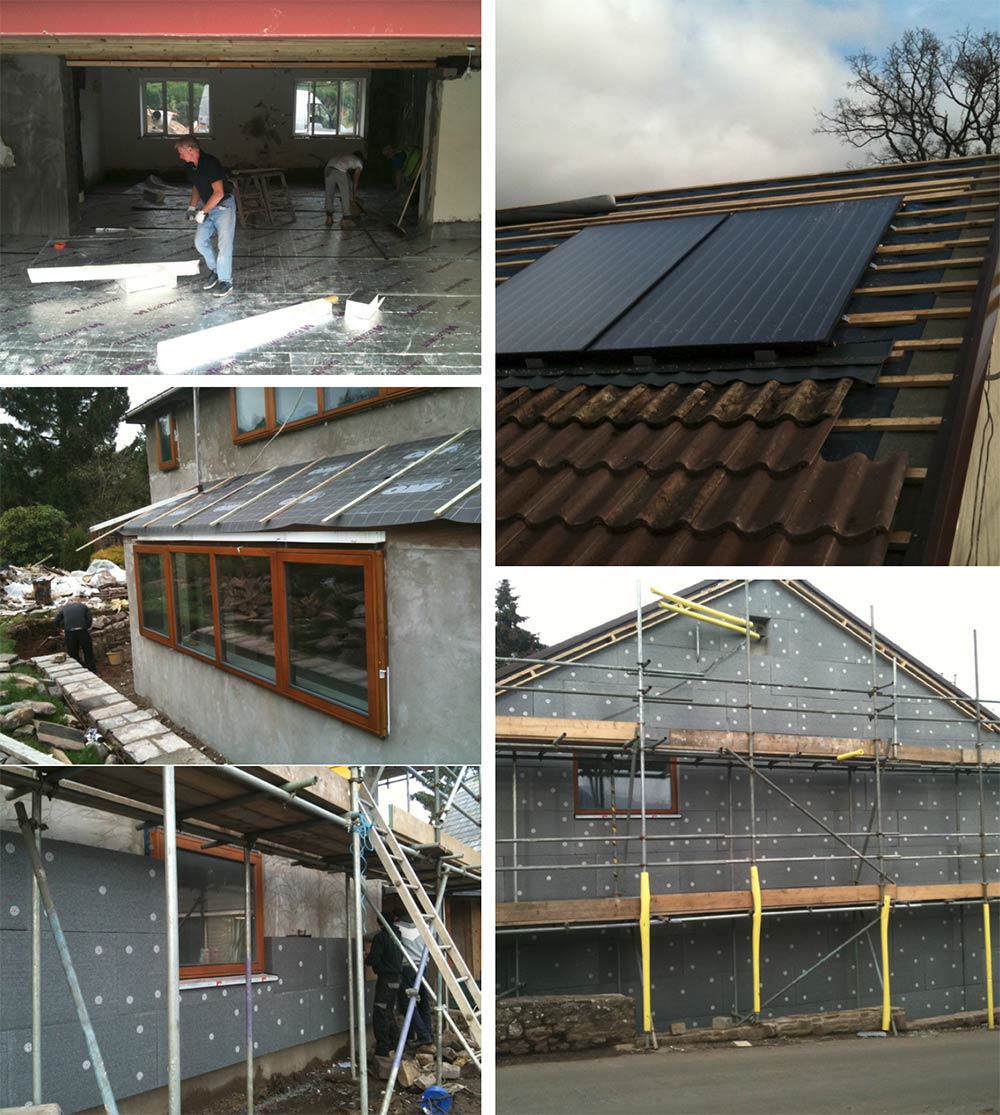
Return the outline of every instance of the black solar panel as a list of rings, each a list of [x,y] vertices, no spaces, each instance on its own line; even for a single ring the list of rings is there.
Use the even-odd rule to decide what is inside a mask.
[[[702,244],[677,264],[590,347],[593,352],[630,351],[672,348],[818,343],[828,341],[855,287],[899,205],[900,197],[893,196],[734,213]]]
[[[504,283],[497,292],[497,350],[500,354],[573,352],[584,348],[723,221],[724,214],[593,227],[583,230]]]

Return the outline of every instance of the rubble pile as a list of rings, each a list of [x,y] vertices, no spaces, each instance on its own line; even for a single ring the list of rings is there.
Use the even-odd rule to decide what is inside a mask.
[[[67,571],[42,565],[26,567],[6,566],[0,569],[0,615],[31,614],[42,614],[76,596],[83,598],[93,609],[127,599],[127,577],[124,569],[107,559],[99,559],[92,562],[86,570]]]
[[[436,1082],[436,1054],[431,1046],[426,1046],[415,1052],[404,1056],[400,1063],[396,1084],[399,1088],[421,1093]],[[464,1051],[445,1045],[442,1050],[442,1080],[451,1093],[463,1090],[462,1086],[455,1083],[464,1077],[479,1076],[479,1069]],[[388,1081],[394,1057],[375,1056],[373,1068],[375,1075],[380,1079]]]

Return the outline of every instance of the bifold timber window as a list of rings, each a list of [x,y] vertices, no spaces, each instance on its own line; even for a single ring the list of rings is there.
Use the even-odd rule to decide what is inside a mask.
[[[361,137],[364,133],[364,118],[366,83],[363,78],[344,80],[301,81],[296,84],[294,114],[294,133],[295,137],[348,136]]]
[[[348,386],[328,388],[306,387],[249,387],[231,388],[231,400],[233,439],[236,444],[271,435],[282,429],[295,429],[324,421],[330,418],[426,390],[428,388],[389,388]]]
[[[638,762],[633,780],[631,757],[601,757],[576,756],[574,760],[574,779],[575,811],[577,815],[592,815],[609,817],[615,814],[640,815]],[[677,772],[675,760],[647,758],[645,766],[645,802],[647,815],[672,814],[677,812],[676,795]],[[630,799],[630,780],[632,785]]]
[[[144,636],[231,672],[380,736],[386,735],[388,717],[384,564],[382,551],[282,549],[254,546],[196,546],[136,544],[134,561],[139,607],[139,629]]]
[[[180,976],[183,980],[244,974],[247,933],[245,903],[244,855],[241,848],[226,846],[204,849],[205,839],[179,834],[176,839],[177,861]],[[252,973],[264,971],[263,891],[262,860],[260,853],[250,853]],[[164,859],[164,834],[161,829],[151,832],[151,849],[154,857]]]
[[[177,468],[179,464],[175,418],[172,413],[158,415],[154,423],[158,466],[161,471],[168,471]]]
[[[159,136],[210,135],[211,131],[209,83],[199,81],[170,80],[147,80],[140,83],[141,113],[141,133],[142,137]]]

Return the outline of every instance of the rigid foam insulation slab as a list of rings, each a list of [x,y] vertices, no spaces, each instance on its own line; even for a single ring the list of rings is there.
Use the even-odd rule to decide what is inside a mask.
[[[327,298],[320,298],[253,317],[224,324],[159,342],[157,346],[157,362],[159,370],[166,373],[184,372],[226,357],[251,350],[279,339],[300,328],[310,328],[333,320],[333,302]]]
[[[124,293],[136,293],[149,290],[156,290],[168,288],[177,288],[177,274],[165,268],[154,268],[147,272],[122,279],[116,280],[118,286]]]
[[[164,262],[150,263],[112,264],[34,268],[28,268],[28,275],[31,283],[48,283],[119,280],[126,280],[151,274],[197,275],[199,271],[200,261],[195,259],[176,263]]]

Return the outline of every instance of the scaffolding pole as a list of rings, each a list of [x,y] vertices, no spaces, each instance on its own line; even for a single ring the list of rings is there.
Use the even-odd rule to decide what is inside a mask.
[[[993,978],[987,867],[984,776],[981,731],[981,712],[979,682],[978,633],[974,628],[973,633],[973,646],[976,716],[976,745],[978,774],[978,798],[980,829],[981,876],[983,892],[983,926],[988,1029],[995,1029]]]
[[[354,912],[355,927],[354,948],[357,1039],[359,1090],[359,1104],[361,1115],[369,1115],[365,984],[364,961],[364,927],[362,903],[361,839],[359,787],[363,779],[364,767],[354,765],[351,769],[350,790],[350,801],[353,824],[351,831]]]
[[[637,648],[637,717],[641,831],[640,836],[641,860],[640,885],[640,899],[643,911],[639,927],[643,993],[643,1024],[646,1048],[657,1048],[655,1029],[652,1020],[651,997],[651,949],[649,912],[650,890],[647,856],[647,820],[645,775],[646,771],[644,702],[645,696],[642,591],[641,582],[636,581]],[[611,776],[612,786],[614,782],[614,770],[612,766]]]
[[[162,769],[162,803],[164,838],[164,871],[167,947],[166,951],[167,981],[168,1115],[181,1115],[179,1003],[179,914],[177,880],[177,847],[175,769],[165,765]]]
[[[88,1050],[105,1111],[110,1115],[117,1115],[118,1111],[99,1045],[73,963],[67,942],[49,885],[42,858],[39,853],[32,821],[28,816],[23,804],[18,802],[15,807],[16,816],[30,864],[57,948]]]
[[[32,874],[32,978],[31,989],[32,1011],[32,1086],[33,1106],[42,1105],[41,967],[41,896],[37,878]],[[41,860],[42,806],[41,786],[32,789],[32,839]]]
[[[246,1071],[246,1093],[247,1115],[254,1115],[254,1063],[253,1040],[252,962],[252,953],[255,934],[253,930],[251,892],[251,841],[246,841],[243,849],[244,881],[245,991]]]

